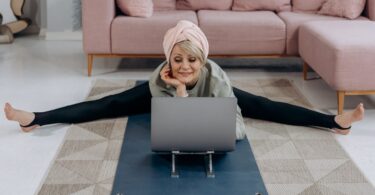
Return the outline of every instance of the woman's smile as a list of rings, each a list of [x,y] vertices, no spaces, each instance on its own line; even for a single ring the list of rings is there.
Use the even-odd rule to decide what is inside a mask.
[[[184,77],[188,77],[193,73],[191,72],[181,72],[177,73]]]

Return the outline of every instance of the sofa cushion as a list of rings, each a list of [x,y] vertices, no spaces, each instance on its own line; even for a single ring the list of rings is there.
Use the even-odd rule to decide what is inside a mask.
[[[326,0],[292,0],[292,2],[293,8],[292,8],[294,12],[300,12],[315,13],[319,10],[320,10],[321,7]]]
[[[176,8],[176,0],[153,0],[154,7],[154,11],[164,11],[175,10]]]
[[[149,17],[152,15],[153,11],[153,4],[152,0],[116,0],[117,5],[123,13],[129,16],[145,17]]]
[[[327,0],[322,6],[318,13],[319,14],[334,16],[343,17],[351,19],[355,19],[355,18],[359,17],[364,9],[366,2],[366,0]]]
[[[216,10],[230,10],[233,2],[233,0],[177,0],[176,7],[177,9],[184,10],[199,10],[203,9]]]
[[[260,10],[281,11],[290,11],[291,9],[291,0],[261,0],[263,1],[255,0],[234,0],[233,3],[232,10],[239,11],[251,11]]]
[[[375,58],[375,24],[371,21],[316,21],[301,25],[299,41],[301,57],[333,88],[337,90],[375,90],[375,85],[374,78],[375,68],[374,64]]]
[[[87,54],[98,54],[111,53],[111,24],[115,16],[115,1],[91,0],[82,0],[82,33],[83,35],[82,40],[84,52]]]
[[[283,12],[282,12],[277,14],[280,16],[280,17],[285,23],[287,27],[286,46],[286,50],[288,55],[299,55],[298,50],[298,32],[300,25],[312,21],[333,20],[347,20],[344,18],[321,15],[305,13]],[[368,19],[364,17],[360,17],[355,20],[368,20]]]
[[[366,11],[367,16],[372,20],[374,20],[375,22],[375,0],[367,0]]]
[[[134,17],[119,16],[114,19],[112,23],[111,29],[111,33],[112,53],[141,54],[163,54],[162,41],[165,34],[167,30],[175,26],[179,20],[189,20],[197,24],[198,24],[196,13],[193,11],[155,11],[153,15],[147,19]]]
[[[280,54],[284,53],[285,46],[286,28],[284,23],[274,12],[268,11],[244,12],[223,11],[205,10],[200,10],[198,13],[198,18],[200,25],[200,27],[207,37],[210,45],[210,54],[245,54],[249,55],[272,54]]]

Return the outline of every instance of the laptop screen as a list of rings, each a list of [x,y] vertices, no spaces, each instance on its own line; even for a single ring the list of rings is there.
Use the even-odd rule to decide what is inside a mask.
[[[153,97],[151,111],[151,140],[152,150],[158,152],[168,152],[172,151],[191,152],[204,152],[208,151],[223,152],[234,150],[236,138],[235,132],[236,128],[236,115],[237,99],[230,97],[222,97],[218,98],[206,97],[191,97],[187,98],[173,97]]]

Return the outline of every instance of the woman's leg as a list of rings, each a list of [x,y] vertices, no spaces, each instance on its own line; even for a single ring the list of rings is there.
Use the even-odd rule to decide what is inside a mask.
[[[237,98],[239,107],[241,108],[243,116],[258,119],[271,121],[285,124],[303,126],[316,126],[328,128],[346,129],[350,128],[351,121],[348,126],[339,125],[335,119],[336,115],[329,115],[318,112],[301,107],[286,103],[273,101],[264,97],[254,95],[236,88],[233,88],[234,94]]]
[[[121,93],[108,96],[101,98],[101,99],[83,102],[64,107],[49,111],[43,112],[35,112],[35,117],[33,121],[26,126],[28,127],[36,125],[44,125],[56,123],[78,123],[96,120],[106,118],[113,118],[117,117],[150,112],[151,108],[151,94],[149,89],[148,82],[146,82],[131,89],[125,91]]]

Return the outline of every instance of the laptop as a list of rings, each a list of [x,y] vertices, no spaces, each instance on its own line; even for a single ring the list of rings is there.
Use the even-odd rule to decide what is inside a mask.
[[[151,109],[151,147],[154,152],[169,152],[173,151],[186,152],[205,152],[209,151],[220,152],[227,152],[235,149],[236,135],[236,119],[237,99],[233,97],[190,97],[186,98],[174,97],[153,97]]]

